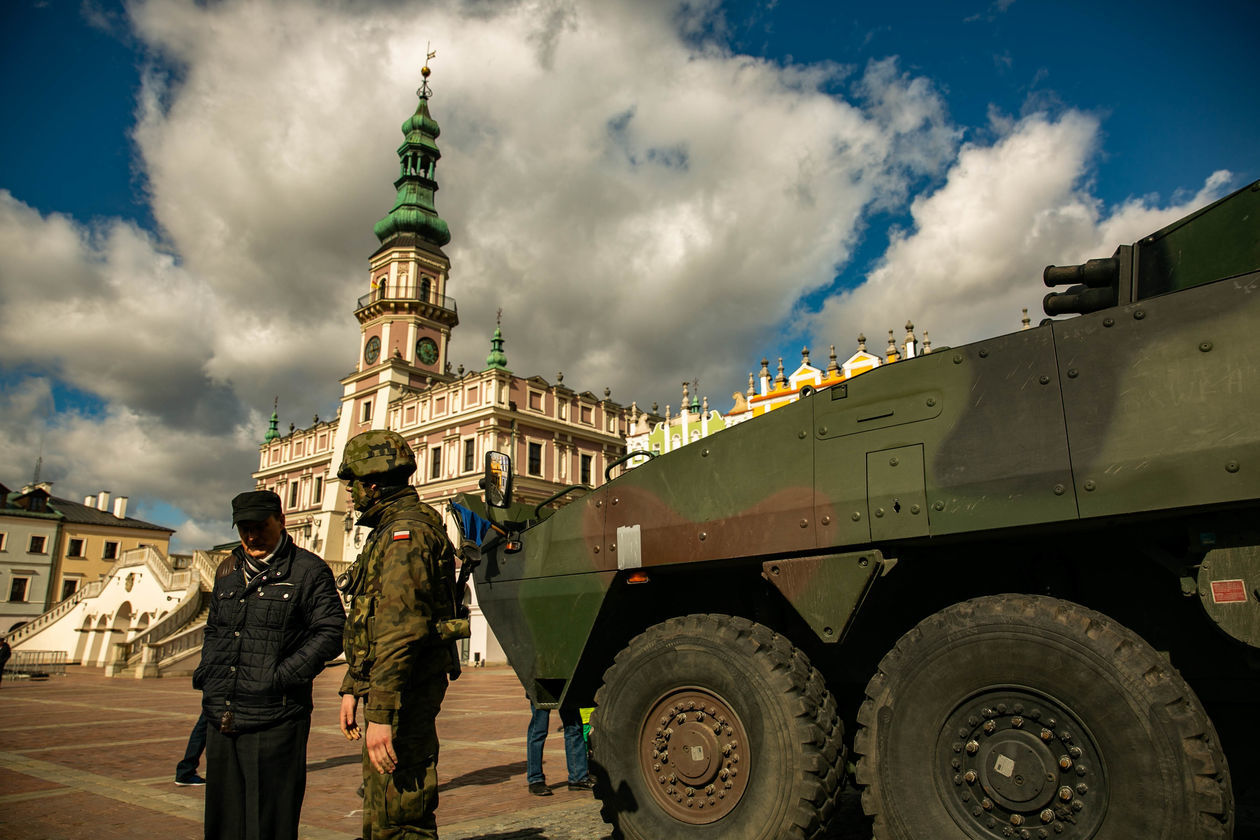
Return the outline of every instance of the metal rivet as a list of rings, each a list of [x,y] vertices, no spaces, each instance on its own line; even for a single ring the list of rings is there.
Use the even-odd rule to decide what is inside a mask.
[[[806,436],[806,432],[802,430],[802,431],[798,432],[798,438],[803,440]]]
[[[884,510],[881,508],[877,508],[874,515],[878,518],[882,518],[884,515]]]
[[[612,505],[617,505],[619,502],[619,498],[614,497],[611,502]]]
[[[963,360],[963,356],[960,354],[955,354],[953,357],[953,364],[961,364]]]
[[[700,532],[698,536],[698,537],[700,541],[703,541],[707,539],[707,532]]]
[[[1067,372],[1067,376],[1070,378],[1077,378],[1079,374],[1076,369],[1069,369]]]
[[[821,436],[825,436],[828,432],[828,427],[824,426],[819,428],[818,433]]]
[[[708,457],[710,453],[710,450],[706,448],[707,449],[703,449],[701,453],[702,457]]]
[[[776,576],[780,574],[780,567],[776,565],[771,567],[770,571],[772,575],[776,575]]]
[[[891,457],[889,460],[889,465],[894,467],[899,464],[899,460],[895,457]]]
[[[944,502],[940,501],[936,501],[933,506],[935,510],[939,512],[944,510],[945,506]]]
[[[866,557],[860,557],[858,561],[858,565],[864,568],[869,565],[869,559]]]
[[[1145,312],[1139,309],[1134,312],[1133,316],[1135,320],[1143,320],[1145,317]]]
[[[831,520],[829,516],[823,516],[820,521],[822,525],[829,525]]]
[[[596,507],[602,507],[603,501],[601,500],[597,500],[596,503]]]
[[[1213,348],[1212,343],[1206,341],[1199,344],[1199,350],[1202,352],[1210,352]]]
[[[937,404],[935,398],[928,398],[926,401],[926,405],[929,407],[933,407]]]
[[[1108,317],[1103,320],[1104,327],[1109,328],[1114,326],[1115,322],[1113,318]]]
[[[851,516],[852,521],[857,522],[861,520],[862,516],[861,512],[854,511]]]
[[[1044,386],[1050,383],[1050,377],[1046,375],[1042,375],[1039,379],[1040,384]]]
[[[1096,485],[1094,481],[1088,480],[1083,484],[1085,491],[1092,491],[1096,489]]]
[[[1063,495],[1066,488],[1061,484],[1057,484],[1053,487],[1053,491],[1055,495]]]
[[[989,354],[987,349],[983,349],[979,350],[978,355],[981,358],[987,358]]]
[[[917,504],[913,504],[910,509],[911,515],[920,513],[920,506]]]
[[[799,524],[802,529],[807,528],[808,526],[808,520],[806,519],[801,519]]]
[[[1238,462],[1234,461],[1231,461],[1226,464],[1225,468],[1227,472],[1232,473],[1236,473],[1240,471],[1240,466]]]
[[[593,553],[597,554],[600,553],[600,546],[596,545],[593,549]]]
[[[610,543],[609,548],[609,550],[615,552],[616,550],[616,543]]]
[[[834,630],[830,627],[823,627],[823,634],[829,637],[834,635]]]

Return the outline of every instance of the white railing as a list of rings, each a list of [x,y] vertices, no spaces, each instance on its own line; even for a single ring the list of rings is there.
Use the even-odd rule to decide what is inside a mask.
[[[65,651],[29,650],[13,651],[12,658],[5,667],[6,674],[17,675],[22,675],[34,678],[42,678],[50,676],[64,676],[67,662],[67,655]]]
[[[119,661],[124,662],[129,666],[140,662],[144,646],[156,643],[177,632],[197,616],[203,605],[202,589],[198,581],[189,584],[182,599],[173,611],[147,628],[128,642],[119,644],[121,649],[118,654]]]
[[[11,645],[15,645],[43,630],[69,612],[83,600],[97,595],[104,586],[104,581],[98,580],[80,586],[75,592],[38,617],[7,634],[7,638]]]

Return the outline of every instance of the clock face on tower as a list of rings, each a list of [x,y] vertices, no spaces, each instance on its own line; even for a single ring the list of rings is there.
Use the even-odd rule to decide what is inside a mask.
[[[381,343],[379,337],[373,336],[366,342],[364,353],[364,360],[367,365],[372,365],[376,363],[380,355],[380,349]]]
[[[435,364],[438,359],[438,349],[436,344],[431,338],[425,337],[417,341],[416,348],[416,355],[419,360],[425,364],[430,365]]]

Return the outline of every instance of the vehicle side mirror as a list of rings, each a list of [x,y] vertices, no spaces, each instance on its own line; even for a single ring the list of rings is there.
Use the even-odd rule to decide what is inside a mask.
[[[481,484],[485,492],[485,500],[488,507],[507,508],[512,505],[512,474],[511,459],[507,454],[496,451],[486,452],[484,464],[484,473]]]

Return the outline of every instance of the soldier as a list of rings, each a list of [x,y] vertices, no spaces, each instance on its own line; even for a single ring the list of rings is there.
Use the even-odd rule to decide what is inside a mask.
[[[452,640],[468,636],[467,621],[457,620],[454,592],[454,551],[438,512],[421,501],[407,481],[416,468],[415,456],[402,437],[392,431],[370,430],[349,440],[337,477],[349,483],[353,506],[360,513],[358,524],[373,528],[362,552],[338,583],[351,602],[344,642],[348,671],[341,687],[340,727],[348,739],[360,738],[355,710],[362,699],[365,717],[363,839],[438,838],[436,825],[438,740],[434,723],[447,687],[447,671],[458,666],[452,655]]]

